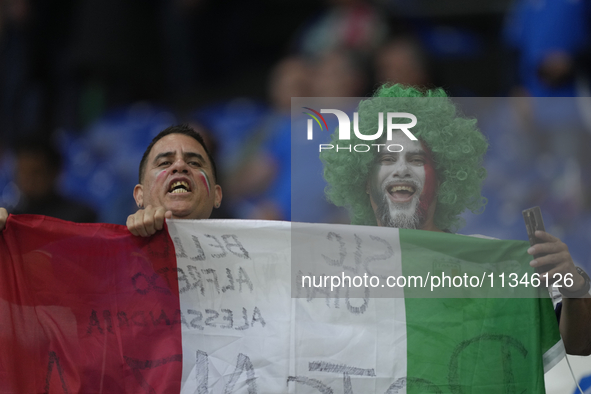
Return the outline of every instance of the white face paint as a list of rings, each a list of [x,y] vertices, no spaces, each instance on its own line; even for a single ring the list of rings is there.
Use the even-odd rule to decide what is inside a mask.
[[[404,147],[401,152],[395,152],[381,151],[378,155],[370,176],[369,188],[371,202],[379,225],[400,228],[421,228],[425,222],[430,198],[427,205],[421,201],[427,178],[426,166],[431,166],[429,156],[419,141],[412,141],[401,132],[395,132],[388,144],[396,143]],[[433,189],[431,184],[435,181],[430,179],[428,190]]]

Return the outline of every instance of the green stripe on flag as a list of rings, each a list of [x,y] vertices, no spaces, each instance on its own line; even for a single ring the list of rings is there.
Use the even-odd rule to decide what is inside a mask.
[[[404,292],[409,293],[405,300],[407,327],[407,393],[545,393],[543,357],[560,339],[555,315],[550,298],[413,298],[427,293],[412,293],[414,289],[407,288]],[[475,273],[480,263],[482,272],[493,270],[496,275],[508,266],[526,268],[531,258],[526,252],[528,244],[520,241],[502,241],[410,230],[399,230],[402,258],[402,271],[404,276],[434,274],[439,271],[458,276]],[[483,292],[502,290],[499,282],[493,284],[499,289],[482,289]],[[511,291],[506,282],[504,291]]]

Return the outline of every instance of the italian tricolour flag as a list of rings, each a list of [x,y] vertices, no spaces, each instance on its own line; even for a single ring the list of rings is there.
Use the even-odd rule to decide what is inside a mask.
[[[253,221],[196,221],[168,220],[166,229],[149,238],[134,237],[122,226],[103,224],[75,224],[41,216],[11,215],[0,239],[0,393],[390,393],[544,393],[543,373],[564,354],[552,305],[548,298],[525,297],[508,287],[500,293],[499,275],[506,271],[529,272],[526,242],[492,240],[431,232],[352,226]],[[439,293],[429,283],[421,288],[388,286],[387,277],[404,278],[428,275],[486,278],[486,285],[475,290],[456,288],[450,293]],[[319,277],[375,277],[370,284],[358,287],[319,285]],[[317,279],[311,285],[301,282],[305,276]]]

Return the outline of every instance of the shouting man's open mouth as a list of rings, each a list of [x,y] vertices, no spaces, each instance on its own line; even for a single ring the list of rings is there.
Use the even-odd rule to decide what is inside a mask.
[[[186,181],[182,180],[180,181],[174,181],[170,184],[168,192],[172,194],[176,194],[192,192],[189,183]]]

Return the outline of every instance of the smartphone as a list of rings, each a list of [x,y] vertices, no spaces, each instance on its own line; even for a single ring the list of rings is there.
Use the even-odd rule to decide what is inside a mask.
[[[540,230],[545,232],[545,229],[540,207],[536,206],[522,211],[530,244],[532,246],[538,243],[543,243],[540,239],[535,237],[535,231]],[[533,256],[536,258],[539,256]]]

